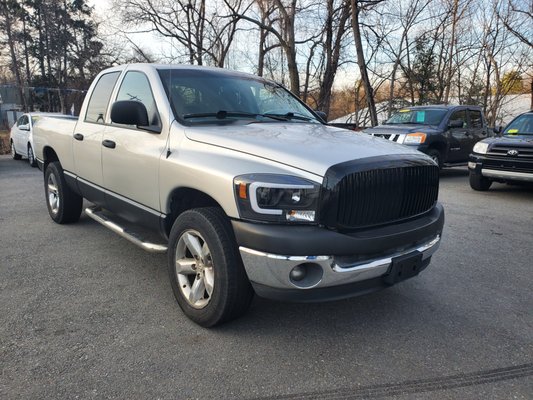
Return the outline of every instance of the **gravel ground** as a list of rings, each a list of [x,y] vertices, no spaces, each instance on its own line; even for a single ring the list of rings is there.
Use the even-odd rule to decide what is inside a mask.
[[[174,300],[167,276],[165,255],[148,254],[83,215],[78,224],[63,226],[53,224],[46,211],[41,173],[23,161],[13,161],[7,155],[0,157],[0,399],[89,399],[93,398],[142,399],[362,399],[373,398],[402,399],[533,399],[533,189],[496,184],[486,194],[470,190],[466,170],[458,168],[442,172],[440,199],[446,210],[445,235],[431,265],[418,277],[381,292],[347,300],[318,304],[294,304],[255,299],[248,314],[239,320],[212,330],[200,328],[184,317]]]

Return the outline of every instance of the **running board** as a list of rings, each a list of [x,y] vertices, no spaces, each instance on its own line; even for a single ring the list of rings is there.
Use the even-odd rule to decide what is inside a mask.
[[[145,250],[149,252],[160,253],[166,252],[168,248],[166,245],[149,242],[145,240],[137,233],[122,227],[113,221],[103,213],[101,208],[97,207],[89,207],[85,209],[86,215],[133,243]]]

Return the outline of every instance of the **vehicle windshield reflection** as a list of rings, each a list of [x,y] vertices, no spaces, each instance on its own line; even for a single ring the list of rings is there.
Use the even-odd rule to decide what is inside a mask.
[[[533,135],[533,112],[528,114],[524,114],[518,117],[508,125],[505,129],[503,133],[506,136],[529,135]]]
[[[159,73],[172,107],[178,119],[190,123],[203,123],[224,120],[223,121],[248,119],[254,122],[274,122],[279,121],[320,123],[312,112],[292,94],[282,87],[268,81],[257,78],[238,75],[215,73],[216,72],[181,69],[160,69]]]

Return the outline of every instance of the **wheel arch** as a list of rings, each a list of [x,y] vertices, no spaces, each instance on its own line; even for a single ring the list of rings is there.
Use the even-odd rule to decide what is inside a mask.
[[[439,152],[443,158],[443,159],[446,158],[447,152],[447,147],[448,147],[446,142],[441,140],[439,140],[431,143],[428,147],[428,151],[433,149],[439,151]]]
[[[188,187],[179,187],[171,191],[166,202],[166,209],[169,213],[166,219],[164,229],[167,236],[169,235],[174,222],[179,215],[185,211],[195,208],[210,207],[217,207],[223,210],[223,208],[220,203],[208,194],[200,190]]]
[[[60,162],[59,158],[58,158],[57,154],[52,147],[46,145],[43,149],[43,170],[47,170],[46,169],[49,163],[57,161]]]

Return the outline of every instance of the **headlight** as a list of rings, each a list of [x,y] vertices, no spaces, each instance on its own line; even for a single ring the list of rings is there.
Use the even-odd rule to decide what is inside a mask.
[[[489,144],[484,142],[478,142],[474,145],[473,150],[474,153],[482,154],[486,154],[488,150]]]
[[[405,135],[403,142],[403,144],[421,144],[425,142],[426,138],[426,133],[420,132],[414,132],[416,133],[412,133]]]
[[[250,174],[234,177],[234,183],[235,193],[240,216],[245,219],[283,223],[291,222],[302,223],[314,223],[316,219],[316,211],[318,207],[318,201],[320,190],[320,184],[294,176],[267,174]]]

